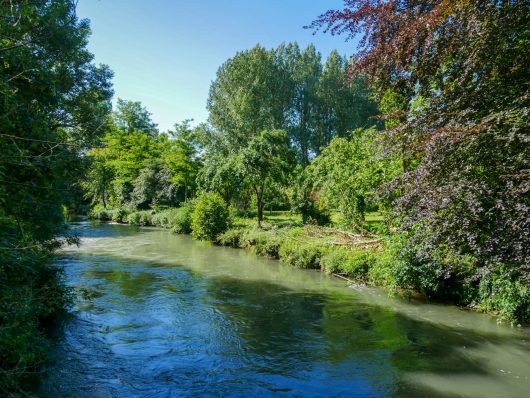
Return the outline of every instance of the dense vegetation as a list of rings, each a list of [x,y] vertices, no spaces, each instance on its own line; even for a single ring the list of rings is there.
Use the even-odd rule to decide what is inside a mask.
[[[236,54],[219,68],[208,97],[209,122],[193,127],[190,120],[177,123],[172,131],[160,132],[146,109],[139,102],[119,100],[111,113],[111,73],[106,66],[95,66],[86,48],[89,26],[75,17],[75,4],[69,0],[46,1],[0,2],[0,110],[0,251],[0,392],[5,395],[20,392],[20,384],[43,363],[46,343],[41,325],[66,305],[69,296],[61,281],[60,271],[49,266],[50,253],[63,242],[76,240],[63,233],[65,214],[89,212],[94,219],[160,226],[228,246],[247,248],[298,267],[320,269],[399,291],[417,291],[429,298],[447,300],[499,314],[510,321],[530,323],[530,139],[529,119],[530,12],[528,2],[418,0],[414,1],[345,0],[345,10],[325,12],[309,28],[361,39],[357,53],[350,60],[332,51],[325,61],[312,45],[302,50],[293,42],[270,50],[259,46]]]
[[[24,394],[22,387],[39,369],[46,357],[47,347],[43,324],[65,308],[69,295],[61,281],[61,271],[49,265],[51,251],[69,237],[59,237],[64,225],[64,206],[71,209],[83,194],[77,183],[83,168],[81,153],[94,144],[110,110],[111,87],[110,80],[112,75],[106,66],[95,66],[86,47],[89,32],[88,22],[77,20],[73,2],[65,0],[51,2],[29,0],[21,2],[0,2],[0,281],[0,395]]]

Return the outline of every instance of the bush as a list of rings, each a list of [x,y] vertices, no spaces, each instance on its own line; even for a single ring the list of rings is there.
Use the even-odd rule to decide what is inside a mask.
[[[111,217],[112,221],[120,223],[122,223],[126,222],[127,217],[129,214],[131,212],[124,208],[116,208],[111,211]]]
[[[34,383],[40,370],[48,359],[48,349],[50,345],[45,332],[44,325],[64,311],[70,301],[70,293],[63,283],[62,270],[49,264],[49,253],[38,249],[31,249],[22,251],[4,251],[0,264],[0,396],[26,396],[25,387]],[[3,244],[8,244],[9,239],[4,236],[1,231],[0,238]],[[9,393],[17,391],[13,395]]]
[[[153,226],[153,212],[151,211],[137,211],[131,213],[126,217],[126,221],[131,224],[135,225],[144,226]]]
[[[376,256],[374,252],[367,250],[353,250],[346,248],[338,247],[336,248],[331,248],[321,257],[320,262],[322,269],[329,273],[343,273],[356,279],[366,281],[368,277],[368,272],[375,262]]]
[[[503,266],[499,266],[495,272],[491,272],[481,280],[478,291],[479,307],[485,311],[490,311],[497,312],[501,318],[509,320],[530,323],[530,288],[520,280],[516,274],[511,273]]]
[[[127,217],[129,213],[128,209],[122,208],[115,208],[113,209],[103,208],[103,206],[98,204],[90,211],[89,216],[90,219],[102,221],[112,221],[121,223],[123,222],[127,222]]]
[[[279,254],[280,246],[282,242],[279,236],[278,236],[273,232],[256,229],[250,231],[242,237],[242,241],[240,243],[241,247],[249,248],[257,254],[277,259],[279,258]]]
[[[191,225],[192,231],[192,236],[196,239],[202,240],[215,241],[218,235],[225,232],[229,226],[229,212],[224,201],[220,195],[216,193],[205,193],[198,198],[192,216],[192,221]]]
[[[243,241],[243,236],[245,233],[245,231],[241,229],[230,229],[225,232],[219,235],[217,239],[217,243],[223,246],[227,246],[235,248],[241,248]]]
[[[193,210],[193,202],[188,201],[183,203],[181,207],[168,209],[155,214],[152,218],[152,223],[154,225],[169,229],[176,233],[183,234],[189,234],[191,231],[191,222]]]
[[[90,212],[88,216],[89,216],[90,219],[102,221],[111,221],[112,219],[112,210],[110,209],[103,208],[103,206],[101,205],[96,205]]]
[[[282,261],[286,263],[299,268],[314,269],[320,268],[320,259],[323,253],[323,249],[321,247],[313,245],[296,242],[291,240],[287,240],[280,245],[279,252],[279,256]]]

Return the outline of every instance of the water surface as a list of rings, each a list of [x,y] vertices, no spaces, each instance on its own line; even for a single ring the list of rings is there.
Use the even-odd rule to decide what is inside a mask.
[[[72,226],[82,235],[82,246],[65,248],[56,262],[65,269],[68,283],[79,295],[72,316],[64,323],[54,354],[57,362],[50,369],[40,392],[43,397],[258,397],[266,396],[311,397],[523,397],[530,393],[530,334],[528,330],[497,325],[493,318],[451,307],[391,299],[377,289],[352,289],[339,280],[315,271],[299,270],[240,250],[216,247],[162,230],[109,224],[96,226],[81,222]]]

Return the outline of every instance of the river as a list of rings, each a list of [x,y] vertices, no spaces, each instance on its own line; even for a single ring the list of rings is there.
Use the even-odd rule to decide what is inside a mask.
[[[56,263],[65,269],[67,284],[75,289],[78,295],[72,314],[61,326],[53,353],[56,361],[48,370],[38,395],[44,397],[382,397],[525,397],[530,395],[530,330],[497,324],[494,318],[448,306],[387,298],[387,294],[377,289],[352,289],[342,281],[316,271],[300,270],[236,249],[216,247],[165,230],[108,224],[97,225],[81,222],[72,226],[82,237],[81,247],[67,247],[59,253]]]

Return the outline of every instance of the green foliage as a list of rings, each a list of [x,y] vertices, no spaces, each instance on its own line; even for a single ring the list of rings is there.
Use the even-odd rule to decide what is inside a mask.
[[[329,273],[343,273],[359,281],[367,281],[369,269],[373,267],[377,257],[375,252],[368,250],[337,247],[332,247],[323,254],[320,260],[320,262],[322,269]]]
[[[220,195],[216,193],[204,193],[197,199],[193,213],[191,226],[192,230],[192,236],[196,239],[202,240],[215,241],[219,235],[227,230],[229,226],[229,212],[224,201]]]
[[[128,214],[125,220],[127,223],[140,226],[153,226],[153,211],[149,210],[145,210],[147,211],[138,211]]]
[[[244,236],[246,232],[244,229],[228,229],[228,230],[220,234],[217,239],[217,243],[223,246],[227,246],[235,248],[241,248],[244,241]]]
[[[250,249],[258,255],[264,256],[277,259],[279,258],[279,252],[282,239],[273,231],[265,231],[258,228],[250,230],[240,238],[240,242],[241,247]]]
[[[328,147],[324,148],[321,154],[313,161],[309,167],[308,173],[316,188],[331,207],[339,207],[344,227],[349,229],[361,226],[368,207],[383,206],[377,194],[377,190],[384,184],[389,182],[400,173],[399,163],[397,158],[383,156],[382,149],[377,139],[377,132],[371,129],[352,131],[350,140],[343,138],[334,138]]]
[[[134,187],[131,196],[131,203],[135,208],[142,209],[153,208],[159,206],[171,206],[177,204],[178,192],[178,186],[172,182],[172,174],[163,161],[156,159],[150,159],[145,162],[145,167],[141,169],[138,176],[133,183]]]
[[[479,307],[484,310],[490,312],[497,312],[502,318],[513,321],[516,320],[520,322],[530,323],[530,289],[528,285],[522,283],[518,275],[508,271],[504,266],[498,266],[495,272],[490,273],[481,280],[478,291],[478,297]]]
[[[118,128],[126,133],[131,133],[138,131],[154,137],[158,134],[157,126],[151,119],[151,114],[147,110],[140,102],[129,101],[118,98],[115,111],[112,116],[112,119],[114,123]]]
[[[280,245],[279,254],[281,261],[298,268],[309,269],[320,269],[321,265],[320,260],[324,252],[323,248],[315,245],[302,243],[291,239],[287,239]]]
[[[153,215],[152,220],[153,225],[169,229],[178,234],[187,234],[191,233],[191,223],[194,205],[192,201],[186,201],[178,208],[173,208],[161,211]]]

